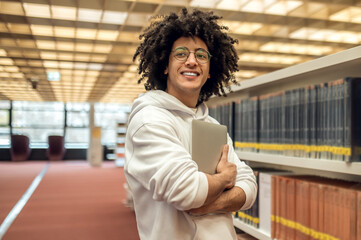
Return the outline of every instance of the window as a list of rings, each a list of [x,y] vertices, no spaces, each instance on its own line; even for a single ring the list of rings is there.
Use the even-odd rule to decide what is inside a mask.
[[[102,135],[101,139],[102,145],[105,145],[109,147],[114,147],[116,142],[116,134],[117,122],[125,122],[127,119],[127,114],[130,110],[130,105],[124,105],[112,103],[96,103],[94,106],[95,118],[94,116],[95,126],[101,127],[102,131],[101,133]]]
[[[0,100],[0,148],[1,146],[5,147],[9,147],[10,145],[10,101],[4,100]]]
[[[90,107],[89,103],[66,103],[66,121],[65,140],[67,148],[87,148],[89,144],[89,111]]]
[[[29,137],[32,148],[47,148],[47,139],[49,135],[65,135],[66,148],[87,148],[89,144],[89,121],[90,103],[74,103],[48,102],[37,102],[13,101],[11,106],[11,101],[0,101],[0,146],[5,147],[10,147],[10,133],[15,134],[22,134]],[[130,110],[130,105],[124,105],[112,103],[94,103],[94,125],[102,127],[102,144],[111,147],[115,147],[116,137],[116,130],[117,122],[121,121],[126,122],[127,114]]]
[[[30,140],[31,147],[47,147],[47,139],[49,135],[63,135],[64,117],[64,104],[59,102],[36,102],[14,101],[12,111],[12,120],[13,134],[22,134],[28,136]]]

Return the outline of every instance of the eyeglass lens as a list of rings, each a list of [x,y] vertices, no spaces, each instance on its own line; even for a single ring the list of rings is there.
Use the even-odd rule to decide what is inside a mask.
[[[174,57],[180,61],[186,61],[188,58],[191,52],[187,48],[183,47],[178,47],[180,48],[176,48],[173,52],[174,52]],[[210,56],[208,52],[206,50],[202,49],[199,49],[194,52],[193,52],[197,61],[200,63],[205,63],[209,61],[210,60]]]

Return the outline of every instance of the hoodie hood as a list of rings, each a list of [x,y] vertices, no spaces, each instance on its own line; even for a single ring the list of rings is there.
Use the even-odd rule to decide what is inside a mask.
[[[152,90],[147,92],[135,100],[133,104],[131,112],[129,117],[129,121],[131,121],[132,117],[138,112],[142,109],[148,106],[153,106],[165,109],[169,111],[179,111],[185,114],[189,114],[192,118],[200,120],[204,120],[208,115],[208,108],[203,102],[197,107],[197,111],[194,111],[194,109],[190,108],[185,105],[175,97],[162,90]]]

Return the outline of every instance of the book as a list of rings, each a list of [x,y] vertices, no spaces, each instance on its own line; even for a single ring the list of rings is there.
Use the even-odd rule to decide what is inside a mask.
[[[357,224],[356,222],[357,235],[356,239],[358,240],[361,239],[361,190],[357,191],[357,212],[356,210],[357,216]]]
[[[277,214],[276,209],[277,200],[275,199],[276,195],[276,178],[273,176],[282,175],[288,175],[292,174],[292,172],[273,169],[267,170],[259,170],[259,201],[258,199],[259,207],[259,229],[273,238],[274,238],[276,229],[275,227]]]

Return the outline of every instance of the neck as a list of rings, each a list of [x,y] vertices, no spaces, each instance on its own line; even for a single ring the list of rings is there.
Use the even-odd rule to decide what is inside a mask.
[[[168,91],[168,89],[166,89],[166,92],[171,95],[175,97],[185,105],[188,107],[192,108],[196,108],[197,102],[198,102],[198,98],[199,94],[186,94],[182,95],[176,94],[172,92]]]

